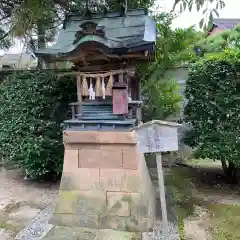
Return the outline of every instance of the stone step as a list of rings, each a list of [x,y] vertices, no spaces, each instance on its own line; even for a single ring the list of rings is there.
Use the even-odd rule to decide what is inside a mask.
[[[100,107],[92,106],[87,106],[89,107],[84,107],[82,108],[85,113],[85,111],[89,112],[96,111],[96,112],[107,111],[112,112],[113,110],[113,108],[111,107],[104,107],[100,106],[102,107],[98,106]]]
[[[105,112],[94,112],[96,111],[92,112],[85,112],[84,110],[83,115],[88,116],[95,116],[96,115],[101,116],[99,115],[104,116],[104,115],[107,116],[105,115],[110,116],[108,115],[117,116],[111,112],[103,111]]]
[[[117,120],[100,120],[81,119],[77,120],[68,120],[64,122],[65,124],[65,129],[69,130],[73,130],[88,131],[88,130],[97,131],[103,130],[104,131],[111,130],[118,131],[125,131],[135,126],[136,120],[137,119]]]
[[[101,115],[103,114],[93,114],[91,115],[87,115],[79,116],[79,119],[84,120],[119,120],[124,119],[116,115],[105,114]]]
[[[86,113],[108,113],[112,114],[113,112],[113,110],[111,109],[83,109],[83,112]]]
[[[86,120],[66,120],[65,123],[84,123],[89,124],[87,123],[103,124],[118,124],[122,125],[126,124],[130,124],[130,125],[136,122],[136,119],[128,119],[124,120],[110,120],[104,121],[106,120],[101,120],[93,121],[95,120],[90,121]]]
[[[90,102],[85,102],[84,101],[83,106],[112,106],[112,102],[99,102],[93,101],[95,102],[92,101],[88,101]]]

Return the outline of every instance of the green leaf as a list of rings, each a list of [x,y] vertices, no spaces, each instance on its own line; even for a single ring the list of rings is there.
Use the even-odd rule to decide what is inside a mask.
[[[196,157],[207,158],[226,161],[231,163],[238,168],[240,167],[240,152],[236,149],[240,149],[240,129],[239,125],[240,105],[240,84],[238,78],[240,74],[239,59],[240,50],[232,50],[228,49],[223,52],[219,52],[215,54],[208,55],[198,61],[190,66],[189,77],[186,84],[186,97],[188,102],[185,108],[185,121],[191,124],[193,128],[186,136],[185,142],[191,146],[196,148]]]
[[[75,81],[68,78],[60,79],[53,73],[48,71],[44,72],[39,71],[31,72],[25,71],[12,74],[4,79],[0,86],[0,137],[1,141],[0,148],[0,161],[9,166],[11,165],[20,167],[26,172],[28,176],[34,179],[41,178],[51,175],[59,175],[59,170],[62,166],[63,156],[63,147],[61,134],[62,132],[62,122],[67,118],[68,110],[68,103],[76,100],[76,90]]]
[[[204,18],[202,18],[199,23],[199,27],[202,28],[203,28],[204,22]]]

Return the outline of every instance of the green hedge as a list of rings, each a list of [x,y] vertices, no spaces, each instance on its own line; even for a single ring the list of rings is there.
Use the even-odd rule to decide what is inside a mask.
[[[191,66],[188,80],[186,84],[186,96],[188,103],[185,109],[186,121],[191,123],[194,130],[188,134],[185,142],[192,146],[197,146],[198,148],[195,156],[210,158],[214,160],[221,160],[224,162],[228,162],[236,167],[240,166],[240,83],[239,79],[240,73],[240,51],[235,51],[228,50],[218,54],[210,55]]]
[[[6,77],[0,86],[0,159],[7,165],[15,165],[24,169],[29,178],[36,179],[43,178],[54,175],[60,175],[62,168],[63,155],[62,132],[62,122],[67,118],[69,102],[76,102],[76,88],[74,79],[69,77],[59,79],[54,72],[45,71],[22,71]]]

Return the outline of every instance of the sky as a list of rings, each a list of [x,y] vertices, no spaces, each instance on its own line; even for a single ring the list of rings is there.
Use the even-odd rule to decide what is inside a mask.
[[[194,9],[193,8],[192,12],[187,11],[183,13],[181,13],[179,17],[175,19],[173,23],[173,27],[180,27],[185,28],[199,23],[199,22],[203,17],[202,11],[198,12]],[[238,0],[225,0],[226,6],[223,10],[219,10],[219,17],[222,18],[240,18],[240,11],[239,13],[240,5],[240,1]],[[164,11],[169,11],[173,5],[174,0],[158,0],[158,1],[163,7]],[[213,5],[209,7],[214,7],[215,5],[216,4],[211,4]]]
[[[198,12],[194,9],[193,9],[192,13],[187,11],[178,15],[180,16],[176,18],[173,22],[172,28],[173,27],[174,28],[178,27],[182,28],[186,28],[191,26],[194,25],[198,25],[199,21],[201,20],[203,16],[202,11]],[[240,11],[239,13],[240,5],[240,1],[238,0],[225,0],[226,6],[223,10],[219,10],[219,17],[222,18],[240,18]],[[157,0],[157,5],[161,7],[159,9],[158,11],[163,11],[167,12],[170,11],[173,5],[174,0]],[[16,42],[15,46],[10,49],[7,53],[20,53],[22,50],[23,45],[18,41],[19,42]],[[4,52],[0,50],[0,55],[4,54]]]

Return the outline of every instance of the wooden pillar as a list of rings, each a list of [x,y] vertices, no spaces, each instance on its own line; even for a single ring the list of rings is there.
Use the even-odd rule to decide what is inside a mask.
[[[132,100],[132,82],[130,77],[127,77],[128,91],[128,95]]]
[[[134,78],[133,76],[131,80],[132,84],[131,83],[132,90],[132,99],[135,100],[140,100],[140,78],[138,76],[134,76]]]
[[[137,81],[136,77],[132,77],[131,80],[131,90],[132,100],[138,100],[137,95],[137,90],[138,86],[137,85]]]
[[[77,94],[78,102],[81,103],[82,101],[81,86],[81,76],[77,76],[77,80],[76,78],[77,82]]]
[[[81,82],[81,76],[77,76],[77,92],[78,104],[77,108],[78,106],[78,115],[79,113],[81,117],[82,113],[82,97]]]
[[[137,99],[140,100],[141,100],[141,80],[139,76],[136,78],[137,84]]]
[[[122,84],[124,83],[124,74],[123,73],[119,73],[119,83]]]

